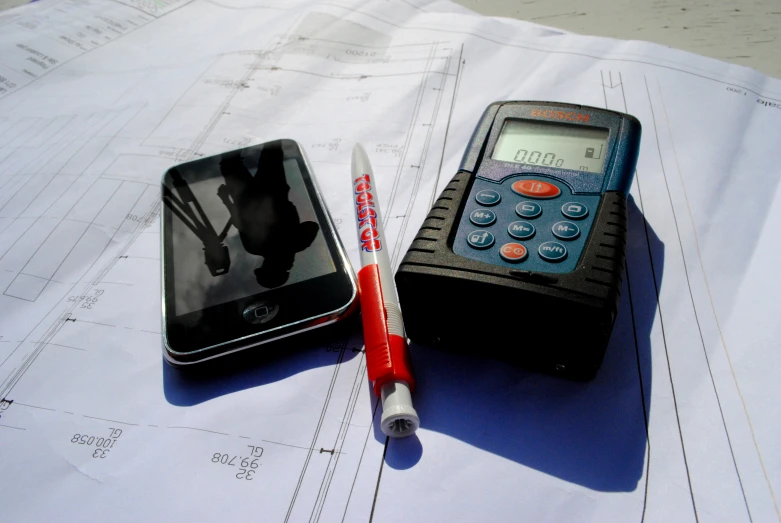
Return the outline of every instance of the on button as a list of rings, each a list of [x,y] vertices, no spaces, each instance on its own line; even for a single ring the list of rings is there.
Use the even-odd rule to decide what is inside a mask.
[[[527,258],[528,252],[524,245],[517,243],[508,243],[501,246],[500,253],[501,258],[508,262],[515,263],[520,262]]]
[[[561,190],[556,186],[550,183],[539,180],[531,179],[525,179],[514,182],[511,186],[512,191],[520,195],[532,198],[541,199],[549,199],[558,197],[561,193]]]

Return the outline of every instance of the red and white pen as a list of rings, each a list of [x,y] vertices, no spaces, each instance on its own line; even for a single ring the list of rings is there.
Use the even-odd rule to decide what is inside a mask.
[[[382,401],[381,429],[386,435],[392,437],[403,437],[413,434],[421,424],[412,403],[411,393],[415,385],[411,370],[409,354],[402,318],[388,255],[388,246],[383,230],[376,184],[367,154],[360,144],[355,145],[352,155],[352,165],[353,201],[355,209],[362,268],[358,274],[368,376],[374,385],[374,392]]]

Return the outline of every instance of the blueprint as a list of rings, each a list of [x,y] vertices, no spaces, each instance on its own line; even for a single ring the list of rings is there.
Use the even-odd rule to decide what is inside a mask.
[[[779,231],[781,227],[781,82],[747,69],[646,43],[582,37],[524,23],[475,16],[447,2],[414,0],[360,1],[206,0],[50,0],[0,14],[0,510],[7,521],[369,521],[780,521],[781,480],[781,387],[774,371],[781,367],[776,298],[781,293]],[[485,106],[497,100],[549,100],[603,107],[636,115],[643,125],[641,152],[631,193],[626,269],[618,317],[603,366],[594,381],[580,384],[517,369],[485,357],[492,347],[476,347],[472,356],[411,346],[421,427],[414,437],[390,441],[379,431],[377,402],[368,384],[360,330],[337,333],[289,352],[280,347],[262,363],[192,373],[173,370],[162,359],[160,304],[160,176],[177,163],[283,137],[302,143],[352,263],[359,263],[348,181],[351,146],[364,143],[376,173],[393,266],[399,263],[435,198],[456,172],[467,141]]]

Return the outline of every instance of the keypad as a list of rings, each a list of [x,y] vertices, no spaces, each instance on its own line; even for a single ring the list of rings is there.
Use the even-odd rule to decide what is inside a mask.
[[[592,194],[574,194],[566,184],[551,178],[520,175],[498,184],[478,178],[474,183],[471,196],[459,223],[459,229],[453,248],[455,253],[473,259],[497,265],[510,266],[525,270],[558,273],[574,270],[594,221],[594,214],[599,204],[600,196]]]

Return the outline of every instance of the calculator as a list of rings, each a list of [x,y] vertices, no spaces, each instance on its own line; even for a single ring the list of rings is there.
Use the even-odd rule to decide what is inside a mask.
[[[396,272],[396,282],[407,333],[411,341],[456,350],[488,353],[532,367],[578,379],[590,379],[600,367],[615,319],[623,273],[627,231],[627,201],[639,150],[641,127],[639,121],[630,115],[597,108],[563,103],[506,101],[493,103],[485,111],[468,144],[459,170],[437,199]]]

